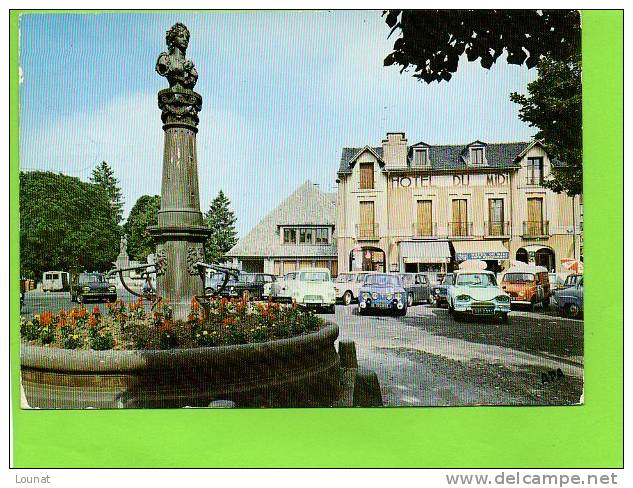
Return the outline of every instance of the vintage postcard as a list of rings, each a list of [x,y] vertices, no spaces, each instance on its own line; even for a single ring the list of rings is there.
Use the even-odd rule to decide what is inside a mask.
[[[485,405],[578,405],[584,402],[581,13],[573,10],[360,10],[334,11],[24,13],[19,16],[21,374],[22,408],[43,409],[474,406]]]

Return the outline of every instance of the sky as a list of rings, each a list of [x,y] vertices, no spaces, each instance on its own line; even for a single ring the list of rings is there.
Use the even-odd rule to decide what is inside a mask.
[[[125,217],[139,196],[160,194],[163,148],[163,134],[156,93],[168,83],[153,70],[159,53],[166,50],[165,31],[176,22],[184,22],[192,33],[186,56],[195,63],[199,76],[195,90],[204,97],[197,137],[201,208],[204,212],[221,188],[227,195],[237,218],[237,231],[241,237],[307,179],[326,191],[334,191],[342,147],[379,146],[387,132],[405,132],[410,144],[422,141],[433,144],[530,140],[536,131],[518,119],[518,106],[509,101],[511,91],[524,92],[537,71],[506,64],[504,55],[489,71],[463,59],[451,82],[427,85],[394,67],[383,67],[383,59],[391,50],[395,37],[388,39],[389,29],[379,11],[317,11],[259,12],[192,12],[81,14],[68,15],[26,14],[20,18],[20,164],[22,171],[39,170],[59,172],[88,180],[94,167],[105,159],[119,178],[125,202]]]

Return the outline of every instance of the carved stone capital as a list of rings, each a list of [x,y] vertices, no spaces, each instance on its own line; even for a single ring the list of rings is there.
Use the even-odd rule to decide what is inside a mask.
[[[158,96],[158,105],[162,112],[161,119],[166,126],[171,124],[189,126],[195,131],[199,121],[198,114],[202,108],[202,96],[192,90],[176,89],[169,88],[159,91]]]

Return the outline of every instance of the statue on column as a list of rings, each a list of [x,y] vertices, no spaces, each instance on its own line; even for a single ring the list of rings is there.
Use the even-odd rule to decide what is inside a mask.
[[[198,114],[202,107],[202,97],[193,90],[198,78],[198,74],[192,61],[186,59],[186,51],[190,37],[189,31],[183,23],[176,23],[166,32],[166,41],[168,48],[168,52],[164,52],[159,55],[156,65],[156,72],[168,80],[169,88],[160,91],[158,97],[158,103],[162,113],[162,121],[166,124],[184,124],[196,127],[199,121]]]
[[[127,255],[127,234],[126,236],[125,234],[121,236],[120,243],[120,255],[125,256]]]
[[[168,47],[168,52],[161,53],[157,61],[156,68],[158,74],[167,78],[170,88],[176,88],[193,89],[198,79],[198,74],[192,61],[186,59],[186,50],[188,46],[190,35],[189,31],[185,25],[181,23],[177,23],[166,32],[166,43]]]

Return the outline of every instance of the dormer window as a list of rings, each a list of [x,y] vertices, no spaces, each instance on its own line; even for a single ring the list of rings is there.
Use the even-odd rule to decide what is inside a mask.
[[[479,166],[485,164],[485,156],[483,147],[475,147],[470,149],[471,153],[470,154],[470,161],[473,166]]]
[[[413,155],[413,166],[424,166],[428,165],[428,148],[414,148]]]

